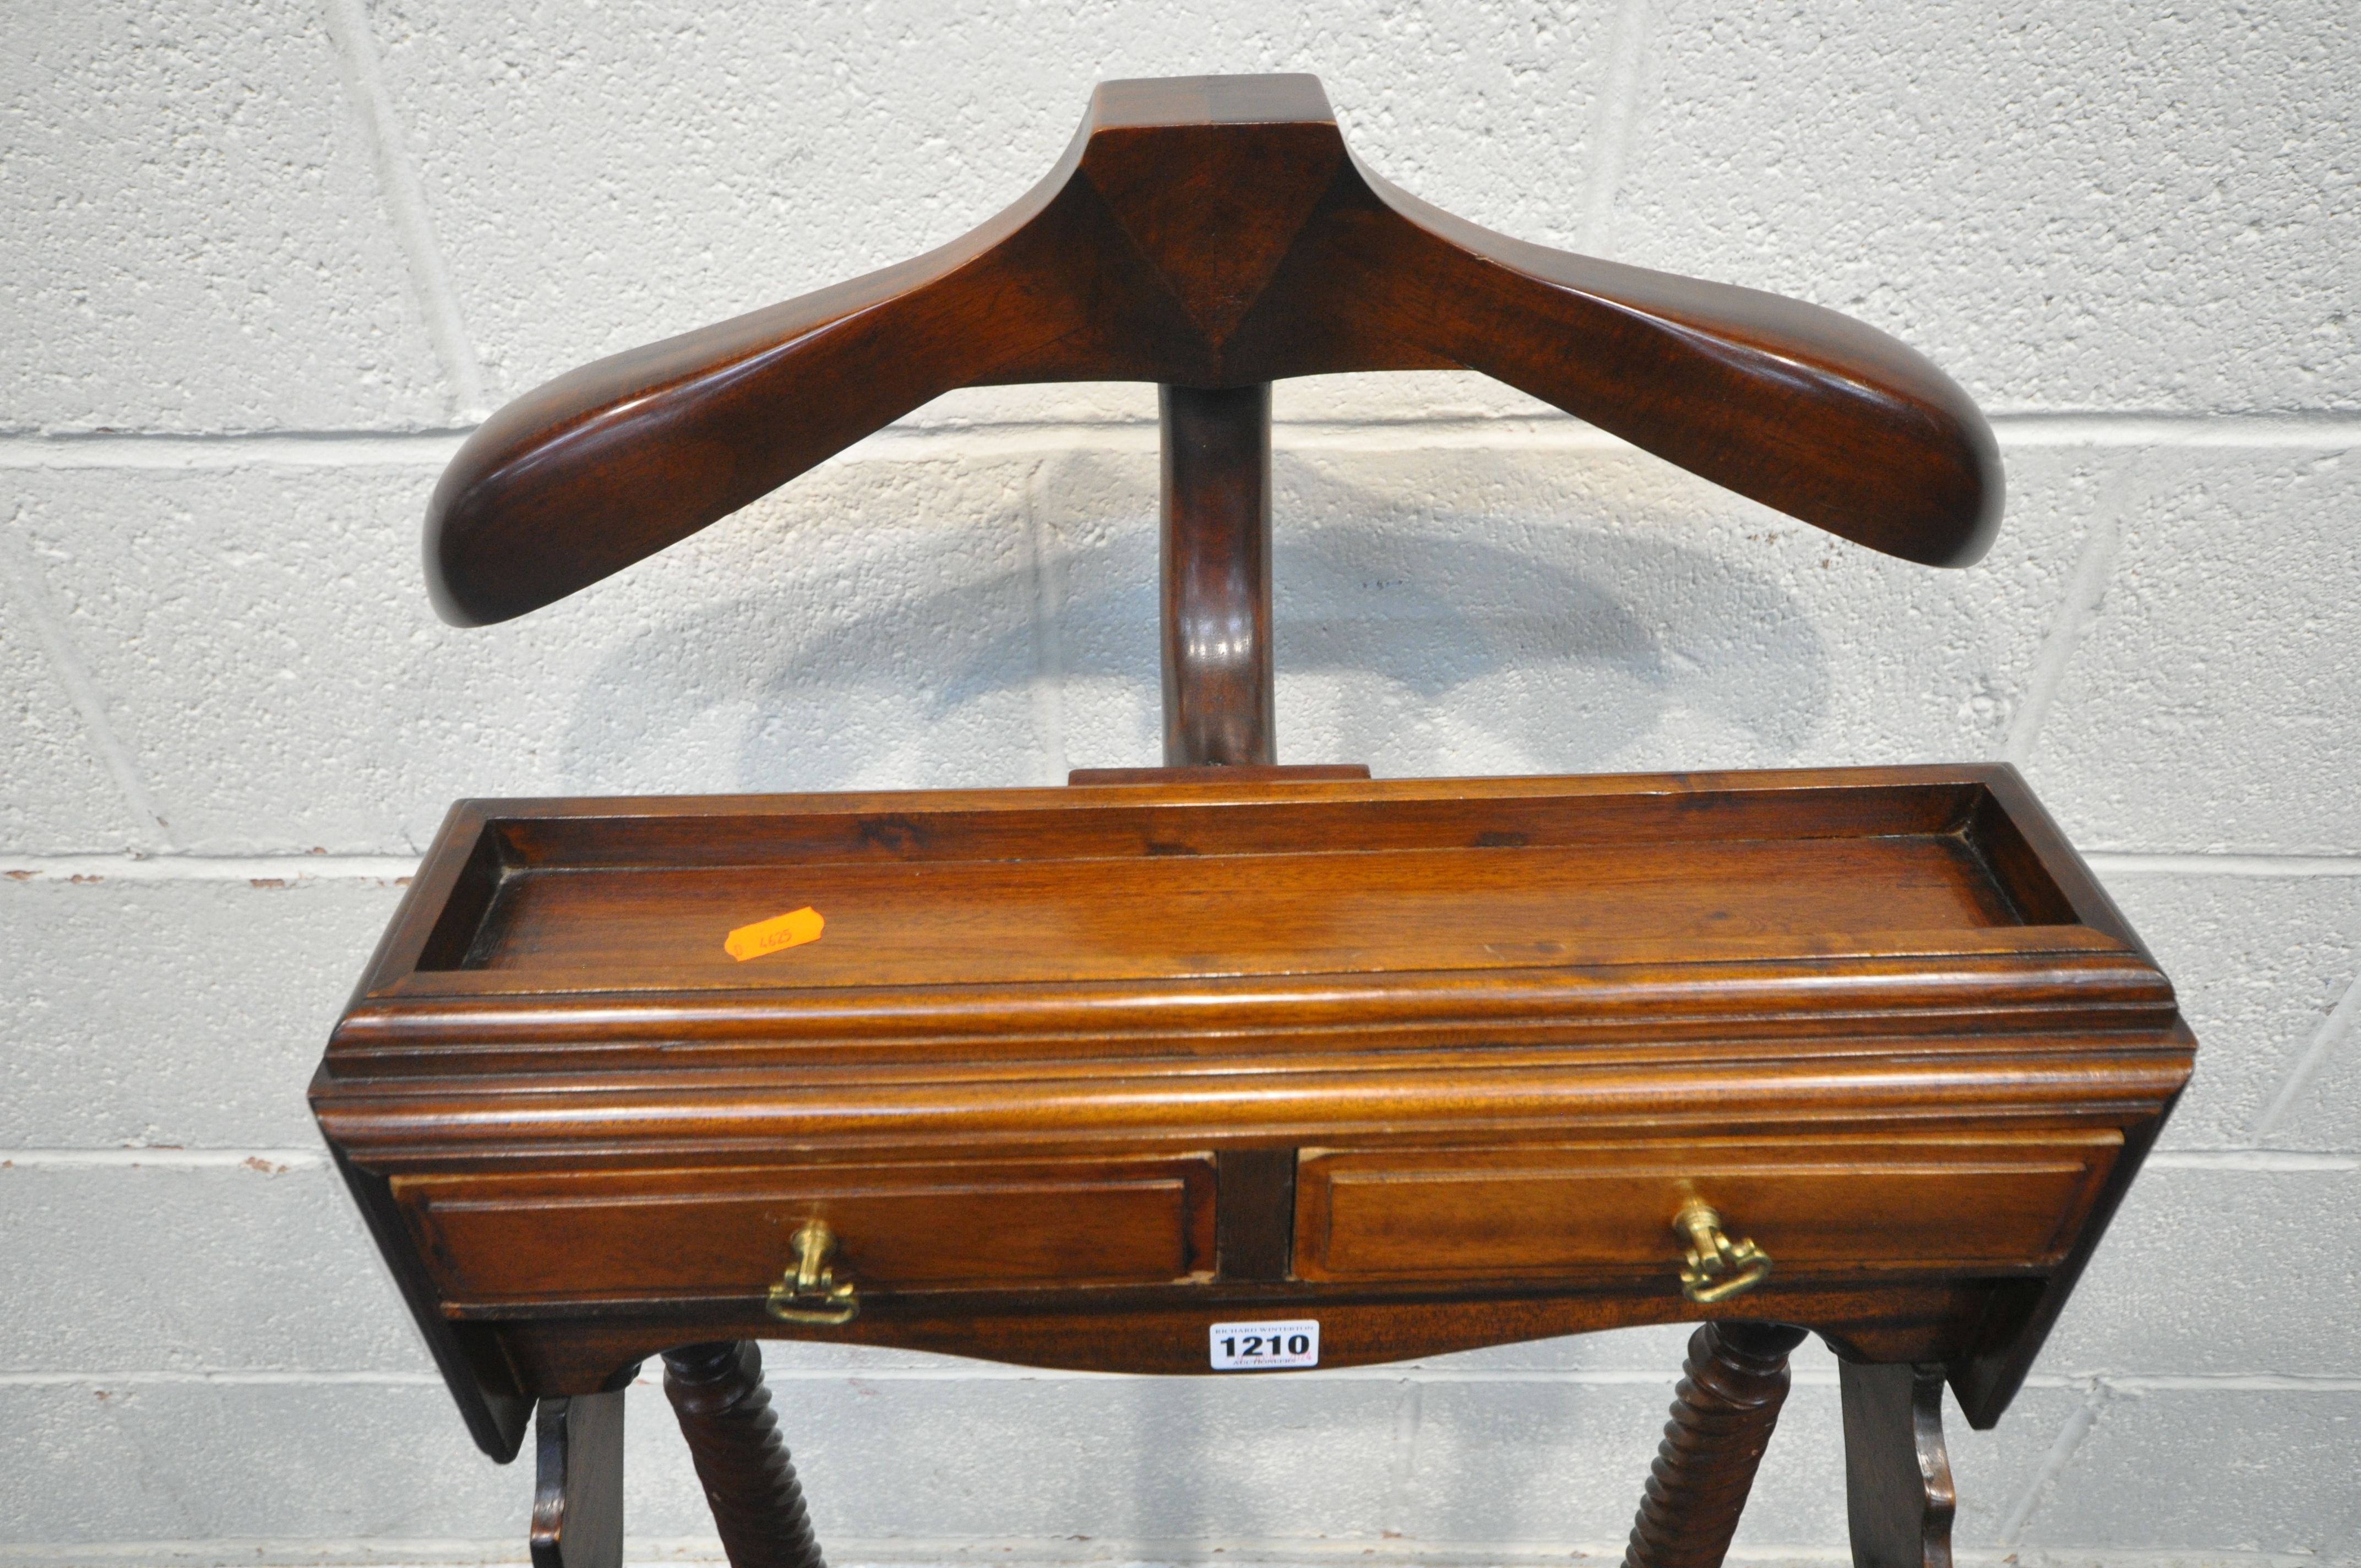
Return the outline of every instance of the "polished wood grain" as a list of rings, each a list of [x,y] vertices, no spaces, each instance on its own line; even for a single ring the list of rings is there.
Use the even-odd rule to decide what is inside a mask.
[[[798,1481],[762,1378],[760,1346],[750,1341],[694,1343],[664,1352],[664,1387],[689,1449],[731,1568],[825,1568],[823,1556],[810,1524]]]
[[[624,1393],[618,1391],[542,1398],[535,1409],[536,1485],[529,1533],[531,1568],[621,1568],[624,1522],[622,1485]]]
[[[2031,927],[2048,942],[2126,950],[2106,927],[2055,930],[2056,883],[2035,869],[2002,884],[1994,839],[1977,820],[1992,794],[1975,770],[1936,771],[1915,790],[1891,773],[1855,774],[1813,799],[1813,832],[1784,823],[1814,775],[1758,775],[1741,789],[1698,780],[1410,781],[1226,800],[1136,792],[986,792],[883,797],[732,798],[727,818],[697,812],[696,803],[598,802],[579,815],[476,807],[471,872],[415,965],[420,988],[511,994],[542,989],[760,991],[851,984],[978,984],[1448,969],[1795,954],[2015,950]],[[726,930],[807,903],[823,911],[829,938],[753,963],[738,963],[720,945]],[[1078,886],[1067,868],[1082,860],[1093,874]],[[1338,843],[1385,853],[1335,854]]]
[[[1223,778],[1234,781],[1271,782],[1368,779],[1372,775],[1367,764],[1339,763],[1309,764],[1224,764]],[[1079,786],[1165,784],[1184,784],[1202,781],[1206,775],[1200,771],[1201,764],[1177,767],[1085,768],[1069,770],[1068,784]]]
[[[1466,367],[1490,375],[1738,492],[1876,549],[1931,565],[1965,565],[1986,549],[2001,514],[2002,474],[1990,428],[1957,384],[1896,340],[1838,313],[1778,296],[1566,254],[1488,232],[1399,191],[1348,153],[1319,82],[1302,75],[1104,82],[1066,156],[1028,194],[968,235],[914,260],[573,371],[503,407],[469,439],[434,492],[426,530],[428,580],[444,616],[464,625],[500,620],[550,603],[709,524],[947,390],[976,384],[1117,378],[1234,392],[1306,374]]]
[[[1950,1533],[1957,1504],[1940,1419],[1945,1370],[1940,1364],[1865,1365],[1846,1359],[1839,1365],[1845,1439],[1849,1528],[1855,1568],[1951,1568]]]
[[[529,872],[507,877],[463,966],[542,985],[763,989],[931,983],[983,984],[1496,967],[1521,961],[1626,958],[1692,931],[1702,951],[1795,938],[1801,893],[1820,933],[1968,931],[2017,925],[1964,846],[1945,836],[1802,842],[1741,840],[1683,847],[1673,854],[1585,846],[1436,847],[1355,859],[1316,849],[1253,858],[1204,854],[1095,863],[1086,889],[1074,889],[1067,866],[1040,860],[798,867],[791,883],[760,866]],[[826,940],[746,964],[723,949],[726,931],[806,905],[828,918]]]
[[[1787,1355],[1806,1335],[1802,1329],[1761,1321],[1704,1325],[1693,1335],[1664,1434],[1650,1475],[1623,1562],[1624,1568],[1720,1568],[1790,1386]]]
[[[761,1295],[794,1261],[793,1234],[811,1219],[828,1222],[838,1237],[837,1266],[873,1292],[1034,1285],[1086,1287],[1209,1278],[1214,1271],[1214,1180],[1211,1156],[1126,1160],[765,1168],[397,1179],[395,1196],[416,1219],[423,1249],[442,1281],[447,1311],[503,1301],[587,1302],[653,1294]]]
[[[535,1394],[595,1393],[620,1387],[638,1364],[639,1356],[606,1357],[600,1373],[589,1379],[522,1379],[499,1332],[489,1325],[456,1322],[444,1311],[441,1293],[418,1246],[412,1226],[392,1197],[391,1185],[383,1176],[357,1167],[330,1140],[330,1156],[344,1180],[476,1444],[503,1464],[515,1456],[535,1415]]]
[[[1782,1281],[1880,1275],[2031,1270],[2057,1264],[2121,1147],[2113,1129],[2008,1137],[1827,1137],[1556,1146],[1500,1143],[1453,1149],[1304,1150],[1299,1181],[1297,1273],[1306,1279],[1605,1278],[1666,1275],[1682,1255],[1670,1223],[1685,1201],[1700,1197],[1773,1256]]]
[[[1299,1281],[1211,1283],[1184,1288],[924,1293],[870,1299],[857,1321],[825,1331],[787,1330],[767,1316],[759,1299],[646,1299],[554,1315],[534,1307],[487,1309],[466,1321],[501,1332],[516,1357],[511,1375],[535,1387],[597,1387],[618,1365],[690,1334],[822,1338],[833,1343],[895,1346],[1033,1366],[1161,1376],[1218,1376],[1208,1370],[1207,1324],[1241,1318],[1317,1316],[1322,1323],[1322,1366],[1376,1366],[1481,1347],[1639,1326],[1771,1317],[1803,1320],[1851,1353],[1888,1359],[1963,1362],[1987,1342],[1982,1318],[1995,1303],[1994,1287],[1979,1279],[1883,1280],[1844,1288],[1783,1286],[1775,1278],[1752,1292],[1709,1309],[1690,1303],[1667,1283],[1636,1283],[1584,1290],[1528,1284],[1343,1286]]]
[[[1278,768],[1273,674],[1270,382],[1330,372],[1466,367],[1486,372],[1730,488],[1875,549],[1937,565],[1972,562],[1992,539],[2003,489],[1990,428],[1953,382],[1891,337],[1798,302],[1564,254],[1485,232],[1395,189],[1353,158],[1312,77],[1105,82],[1062,162],[1016,206],[929,256],[575,371],[501,409],[449,466],[427,519],[428,586],[447,620],[480,624],[544,606],[704,527],[947,389],[976,384],[1113,378],[1159,383],[1163,456],[1160,555],[1166,769],[1077,770],[1069,791],[459,803],[333,1037],[313,1092],[324,1133],[480,1446],[504,1459],[544,1399],[535,1564],[611,1563],[620,1553],[620,1387],[656,1351],[733,1564],[822,1568],[751,1342],[782,1333],[1101,1370],[1202,1374],[1208,1321],[1316,1314],[1327,1365],[1346,1366],[1631,1323],[1701,1321],[1626,1560],[1634,1568],[1719,1564],[1786,1387],[1785,1354],[1809,1327],[1841,1354],[1856,1559],[1947,1566],[1950,1500],[1938,1420],[1944,1377],[1979,1427],[2005,1409],[2187,1079],[2192,1045],[2158,967],[2011,769],[1982,767],[1548,780],[1369,781],[1365,767]],[[1688,1299],[1675,1214],[1700,1201],[1774,1261],[1741,1299]],[[800,1232],[825,1222],[842,1311],[774,1318]],[[723,936],[806,905],[825,915],[820,939],[748,960]]]
[[[1169,766],[1276,764],[1275,665],[1272,639],[1270,390],[1268,382],[1215,390],[1168,386],[1161,389],[1160,613],[1165,762]]]
[[[857,795],[463,803],[438,839],[331,1044],[313,1093],[323,1127],[404,1272],[477,1431],[496,1453],[514,1398],[604,1388],[629,1362],[675,1344],[785,1333],[1103,1370],[1205,1373],[1204,1325],[1223,1316],[1320,1316],[1325,1365],[1355,1365],[1626,1323],[1759,1318],[1815,1328],[1859,1359],[1943,1363],[1976,1422],[1996,1420],[2191,1066],[2170,986],[2007,768],[1968,767],[1609,778],[1383,781],[1205,771],[1204,782]],[[1706,1196],[1778,1261],[1754,1293],[1708,1309],[1682,1299],[1673,1214],[1686,1194]],[[801,1223],[832,1225],[862,1310],[840,1327],[777,1324],[763,1310]],[[820,940],[741,965],[719,948],[727,929],[809,902],[828,917]]]

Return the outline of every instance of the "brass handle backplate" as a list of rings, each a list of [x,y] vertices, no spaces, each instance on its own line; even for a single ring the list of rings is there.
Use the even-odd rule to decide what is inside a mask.
[[[852,1280],[837,1278],[828,1262],[835,1248],[836,1238],[826,1222],[815,1218],[798,1229],[792,1239],[797,1256],[796,1266],[769,1288],[766,1310],[773,1318],[791,1323],[835,1326],[851,1321],[861,1310]]]
[[[1719,1213],[1700,1200],[1691,1198],[1683,1205],[1674,1222],[1674,1229],[1687,1244],[1681,1280],[1684,1295],[1694,1303],[1709,1304],[1733,1298],[1753,1288],[1771,1275],[1773,1260],[1750,1239],[1734,1243],[1722,1232]]]

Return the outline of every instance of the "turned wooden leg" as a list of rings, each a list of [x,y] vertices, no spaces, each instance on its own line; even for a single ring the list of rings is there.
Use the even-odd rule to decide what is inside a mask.
[[[620,1568],[623,1539],[622,1477],[623,1391],[540,1399],[536,1410],[536,1486],[530,1533],[532,1568]]]
[[[1790,1384],[1787,1356],[1806,1332],[1770,1322],[1704,1323],[1693,1335],[1667,1426],[1648,1481],[1625,1557],[1625,1568],[1719,1568],[1728,1549]]]
[[[826,1568],[809,1522],[800,1488],[763,1383],[759,1346],[752,1341],[697,1343],[664,1352],[665,1390],[676,1411],[731,1568]]]
[[[1861,1365],[1840,1362],[1850,1532],[1855,1568],[1949,1568],[1955,1496],[1941,1426],[1942,1365],[1931,1364]]]

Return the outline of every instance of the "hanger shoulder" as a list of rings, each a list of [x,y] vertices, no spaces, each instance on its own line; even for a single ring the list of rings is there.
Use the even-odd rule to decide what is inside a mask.
[[[1075,330],[1076,301],[1055,288],[996,288],[1033,256],[1004,254],[1056,200],[1080,151],[1079,139],[1060,165],[1016,204],[962,237],[918,258],[762,310],[581,367],[506,404],[471,435],[445,473],[430,502],[424,543],[428,586],[439,613],[456,625],[489,624],[525,613],[584,587],[734,511],[946,390],[980,379],[1013,351]]]
[[[1805,302],[1551,249],[1489,232],[1360,170],[1374,196],[1411,232],[1393,236],[1386,269],[1363,280],[1426,345],[1740,493],[1873,549],[1930,565],[1960,566],[1981,558],[1997,530],[2004,490],[1996,444],[1982,415],[1961,388],[1921,355],[1865,323]]]
[[[942,393],[963,386],[1095,378],[1222,384],[1220,336],[1257,293],[1300,224],[1343,166],[1343,148],[1319,82],[1306,75],[1104,82],[1061,161],[1018,202],[966,236],[922,257],[758,312],[580,367],[503,407],[461,447],[429,503],[425,568],[437,611],[455,624],[488,624],[526,613],[601,579],[720,519]]]
[[[1861,323],[1802,302],[1555,251],[1486,231],[1390,186],[1351,157],[1315,78],[1275,76],[1104,82],[1063,159],[1024,198],[969,235],[914,260],[575,370],[503,407],[463,445],[431,500],[425,541],[429,587],[445,620],[477,625],[522,614],[597,581],[725,516],[942,393],[967,385],[1120,378],[1220,389],[1317,373],[1467,367],[1491,375],[1739,492],[1876,549],[1932,565],[1964,565],[1982,553],[1998,521],[2002,477],[1990,430],[1961,390],[1916,353]]]

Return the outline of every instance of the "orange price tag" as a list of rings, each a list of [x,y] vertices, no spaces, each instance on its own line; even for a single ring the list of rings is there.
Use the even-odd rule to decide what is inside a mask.
[[[725,941],[724,949],[734,959],[741,962],[818,939],[825,925],[822,916],[812,907],[807,906],[730,931]]]

